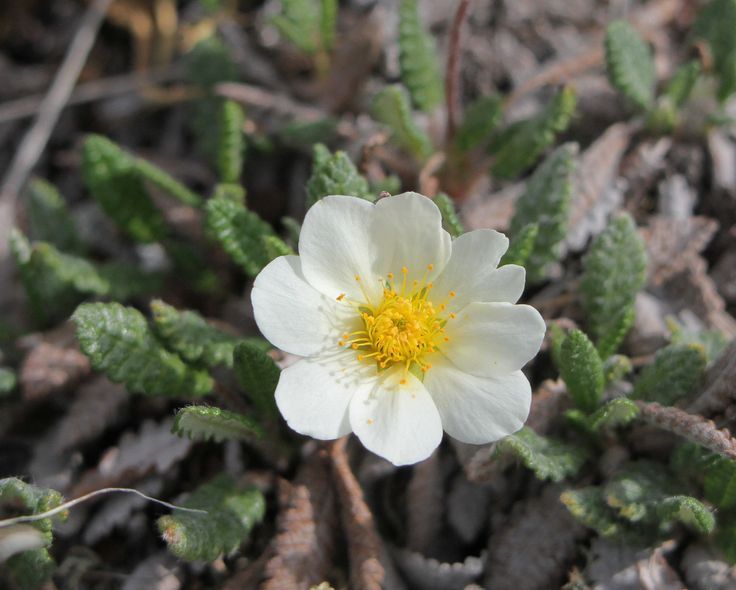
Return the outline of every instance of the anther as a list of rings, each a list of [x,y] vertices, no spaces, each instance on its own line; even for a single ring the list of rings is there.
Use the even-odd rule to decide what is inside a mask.
[[[451,319],[455,319],[456,318],[456,314],[454,313],[450,313],[449,316]]]
[[[337,301],[342,301],[345,297],[345,293],[340,293],[336,298]]]
[[[432,271],[434,267],[434,265],[432,264],[428,264],[427,269],[430,271]]]
[[[456,296],[456,292],[454,291],[450,291],[449,294],[450,297],[453,298]]]
[[[361,280],[361,279],[360,275],[356,274],[354,277],[355,281],[360,282]]]
[[[399,385],[405,385],[407,382],[408,381],[404,378],[402,378],[399,383],[401,384]]]
[[[405,274],[405,276],[408,272],[408,268],[405,266],[404,265],[401,269],[402,274]]]

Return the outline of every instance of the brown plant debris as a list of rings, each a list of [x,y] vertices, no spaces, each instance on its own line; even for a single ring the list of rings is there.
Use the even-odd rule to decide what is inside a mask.
[[[426,554],[433,541],[438,537],[443,522],[442,517],[444,510],[444,491],[439,454],[436,450],[431,457],[415,466],[407,489],[408,537],[408,549]]]
[[[20,372],[20,382],[24,398],[29,401],[38,400],[52,394],[61,392],[81,381],[92,371],[89,359],[74,345],[63,345],[44,341],[33,347],[23,362]]]
[[[689,590],[729,590],[736,587],[736,566],[728,564],[718,552],[709,544],[701,542],[690,545],[685,551],[681,563],[681,565]]]
[[[425,590],[463,590],[481,576],[485,565],[485,555],[480,557],[468,556],[464,561],[455,563],[444,563],[432,558],[428,558],[421,554],[405,549],[395,551],[396,560],[399,567],[413,587]]]
[[[707,370],[702,391],[687,408],[689,412],[709,416],[722,411],[736,399],[736,339],[726,347],[719,357]]]

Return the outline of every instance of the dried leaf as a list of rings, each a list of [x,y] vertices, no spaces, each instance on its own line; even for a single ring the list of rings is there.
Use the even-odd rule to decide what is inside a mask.
[[[688,412],[709,416],[724,410],[736,397],[736,392],[733,386],[736,381],[736,340],[733,340],[721,354],[719,358],[707,369],[703,387],[699,394],[687,407]]]
[[[22,363],[20,374],[20,381],[24,399],[31,401],[38,400],[50,395],[64,391],[84,379],[91,371],[90,361],[72,341],[62,345],[51,342],[44,341],[33,347]]]
[[[505,484],[504,479],[499,479],[490,484],[482,485],[469,481],[461,471],[454,479],[448,496],[447,507],[447,519],[449,524],[461,539],[467,544],[473,543],[487,524],[489,507],[494,489]]]
[[[395,558],[400,569],[415,589],[422,590],[463,590],[481,576],[485,565],[485,554],[480,557],[468,556],[463,562],[451,563],[444,563],[434,559],[426,557],[422,554],[405,549],[395,551]]]
[[[426,553],[433,542],[439,534],[442,524],[442,518],[444,510],[444,489],[438,451],[429,458],[414,467],[407,491],[407,503],[408,519],[407,542],[408,548],[419,553]]]
[[[730,590],[736,587],[736,567],[726,562],[720,554],[709,544],[701,542],[689,546],[685,551],[681,561],[681,567],[690,590]]]
[[[166,551],[161,551],[140,562],[129,576],[127,576],[121,590],[138,590],[142,588],[153,590],[178,590],[182,587],[181,568],[174,557]]]

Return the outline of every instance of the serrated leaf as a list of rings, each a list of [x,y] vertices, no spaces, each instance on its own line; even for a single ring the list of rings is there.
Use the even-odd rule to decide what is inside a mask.
[[[736,28],[736,0],[713,0],[702,8],[693,27],[695,37],[704,40],[708,43],[712,56],[714,69],[719,81],[718,98],[724,102],[736,89],[736,37],[733,32]]]
[[[699,62],[693,60],[681,65],[676,71],[668,83],[663,95],[677,108],[682,107],[687,101],[701,72],[701,67]]]
[[[196,440],[213,440],[217,442],[234,439],[242,439],[246,440],[254,436],[262,437],[262,430],[256,422],[247,416],[215,407],[191,405],[178,410],[172,426],[172,432],[180,436]]]
[[[243,127],[245,120],[245,115],[241,105],[231,100],[227,100],[223,103],[219,122],[218,169],[221,183],[238,183],[242,172],[245,147],[245,139]]]
[[[145,243],[160,240],[167,232],[163,216],[153,203],[136,168],[135,160],[107,138],[97,135],[91,135],[84,141],[82,170],[85,183],[91,194],[109,216],[127,233],[135,240]]]
[[[680,495],[666,498],[659,503],[656,507],[658,518],[662,521],[678,521],[690,529],[699,534],[706,535],[711,533],[715,526],[715,518],[712,512],[701,502],[694,497]]]
[[[565,87],[557,93],[549,103],[533,117],[512,124],[495,136],[489,147],[489,151],[494,157],[492,172],[495,176],[506,178],[516,177],[535,162],[546,148],[553,143],[557,135],[567,128],[575,111],[577,100],[574,90],[570,87]]]
[[[307,194],[307,206],[310,207],[323,197],[330,195],[345,195],[354,196],[370,200],[374,200],[367,181],[358,171],[345,152],[339,150],[332,155],[323,144],[315,144],[312,172],[306,186]]]
[[[559,260],[562,253],[562,244],[567,233],[576,155],[578,150],[577,144],[567,143],[555,149],[535,171],[527,183],[525,191],[517,201],[515,213],[511,223],[510,234],[517,237],[524,228],[532,224],[538,224],[538,233],[533,243],[533,247],[525,265],[529,282],[536,282],[544,278],[549,264]]]
[[[605,382],[603,370],[603,364],[593,344],[581,330],[573,329],[568,334],[560,346],[558,361],[561,375],[567,386],[568,393],[577,407],[586,412],[593,412],[599,405],[603,392]]]
[[[429,137],[418,128],[412,117],[409,101],[404,90],[399,85],[393,85],[385,88],[375,96],[372,103],[371,112],[376,120],[390,128],[393,141],[400,147],[415,157],[418,161],[423,161],[432,153],[433,149]]]
[[[233,553],[248,536],[253,527],[263,519],[265,512],[265,500],[261,492],[255,489],[239,490],[229,476],[222,475],[199,487],[184,503],[182,507],[206,510],[206,514],[177,511],[158,519],[157,526],[172,553],[178,557],[191,561],[212,561],[221,555]]]
[[[503,102],[499,95],[489,95],[481,97],[470,104],[465,111],[463,120],[455,135],[455,145],[461,151],[468,151],[478,146],[488,139],[499,123],[503,112],[502,108]]]
[[[636,381],[632,395],[634,399],[657,402],[666,405],[672,405],[682,397],[693,391],[702,378],[706,367],[706,358],[703,348],[696,344],[688,345],[674,344],[666,347],[658,352],[653,362],[644,369]]]
[[[531,256],[539,231],[539,225],[535,223],[531,223],[521,228],[511,240],[510,245],[501,262],[500,265],[511,264],[516,264],[525,267],[530,256]]]
[[[264,266],[274,258],[273,245],[269,246],[264,238],[270,237],[278,239],[270,225],[265,222],[256,214],[248,209],[242,204],[231,198],[217,196],[210,199],[206,205],[205,228],[221,245],[234,261],[240,265],[249,276],[256,276]]]
[[[317,0],[281,0],[281,12],[271,19],[272,24],[278,29],[281,34],[302,51],[310,55],[317,53],[321,45],[321,34],[322,26],[320,4]]]
[[[443,97],[443,88],[438,65],[438,56],[434,40],[429,33],[425,31],[420,19],[417,0],[401,0],[399,8],[399,62],[402,81],[409,91],[413,104],[420,110],[429,112],[439,105]]]
[[[539,479],[558,482],[577,473],[587,458],[587,454],[582,447],[539,435],[529,428],[525,427],[516,433],[508,436],[500,441],[497,446],[499,452],[510,452],[519,458],[526,467],[533,471]]]
[[[590,331],[594,336],[600,356],[604,360],[614,353],[630,328],[634,319],[634,303],[636,295],[646,282],[646,251],[642,240],[637,232],[632,218],[627,214],[623,214],[609,223],[607,227],[594,241],[583,261],[584,269],[581,285],[584,306]]]
[[[605,39],[606,61],[609,80],[613,87],[639,108],[645,111],[649,110],[653,105],[655,96],[656,75],[651,51],[649,47],[630,24],[624,21],[615,21],[608,26]]]
[[[603,537],[612,537],[621,535],[626,529],[626,525],[617,518],[615,512],[607,505],[601,488],[592,486],[575,490],[568,490],[561,494],[560,499],[574,517],[586,526],[595,530]]]
[[[442,216],[443,224],[445,228],[452,237],[457,237],[463,234],[465,230],[456,210],[454,202],[452,200],[447,194],[440,192],[433,199],[440,211]]]
[[[17,379],[15,373],[11,369],[4,367],[0,367],[0,398],[5,396],[11,393],[15,388],[17,384]]]
[[[160,300],[153,300],[150,305],[152,311],[155,330],[167,346],[187,361],[193,363],[200,362],[211,368],[220,365],[233,367],[233,351],[236,345],[241,339],[237,336],[219,329],[206,321],[202,316],[192,311],[180,311]]]
[[[52,576],[56,568],[56,564],[46,548],[27,551],[14,555],[8,559],[5,565],[10,573],[12,579],[20,590],[36,590],[41,588]]]
[[[135,171],[141,179],[148,182],[168,195],[185,204],[194,207],[201,207],[202,203],[202,198],[162,169],[155,165],[141,158],[135,158]]]
[[[598,430],[618,427],[627,425],[637,417],[639,413],[639,408],[634,402],[627,398],[620,397],[612,400],[593,413],[589,418],[590,425],[594,430]]]
[[[240,342],[234,350],[234,366],[235,374],[240,385],[246,392],[261,416],[270,417],[278,415],[274,394],[280,375],[280,370],[271,357],[262,349],[250,342]]]
[[[187,366],[180,357],[166,350],[153,335],[143,315],[135,309],[115,303],[93,303],[80,305],[71,318],[77,325],[77,337],[83,352],[89,357],[94,368],[105,373],[111,381],[124,384],[131,392],[153,395],[184,397],[205,395],[212,390],[213,381],[207,372]]]
[[[28,192],[28,219],[31,238],[35,240],[48,242],[63,251],[79,254],[83,252],[84,248],[78,237],[77,229],[63,198],[55,186],[44,180],[36,178],[29,183]]]

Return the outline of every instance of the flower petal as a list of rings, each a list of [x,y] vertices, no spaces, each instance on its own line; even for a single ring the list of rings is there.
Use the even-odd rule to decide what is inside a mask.
[[[294,256],[282,256],[269,263],[256,277],[251,295],[256,323],[264,336],[275,346],[287,352],[301,356],[310,356],[337,347],[337,342],[346,324],[345,311],[338,302],[316,291],[305,279],[301,269],[300,257]]]
[[[453,240],[451,257],[442,273],[434,283],[432,300],[447,300],[451,291],[457,294],[446,303],[449,310],[456,311],[475,301],[490,302],[504,302],[515,303],[520,297],[523,291],[525,279],[525,268],[515,265],[506,265],[497,269],[498,263],[508,247],[508,238],[495,230],[481,229],[466,233]]]
[[[281,372],[275,395],[278,408],[290,427],[297,432],[322,440],[334,439],[351,432],[348,408],[353,395],[360,391],[369,392],[375,383],[375,370],[372,378],[366,372],[365,367],[351,366],[344,356],[337,355],[330,358],[318,357],[301,360]]]
[[[366,299],[361,288],[367,290],[370,297],[378,297],[381,292],[381,286],[373,272],[375,246],[369,230],[375,206],[363,199],[347,196],[327,196],[320,200],[308,210],[300,233],[299,248],[304,276],[312,286],[329,297],[334,298],[345,292],[349,299],[362,301]],[[356,275],[361,276],[361,284],[354,279]]]
[[[522,427],[529,414],[531,399],[531,387],[525,375],[520,370],[503,376],[484,378],[471,375],[460,370],[448,360],[435,363],[425,376],[424,384],[435,402],[441,417],[444,430],[452,437],[462,442],[472,444],[483,444],[492,442],[517,431]]]
[[[430,456],[440,443],[442,438],[442,427],[440,417],[432,398],[419,380],[412,373],[407,375],[405,384],[398,383],[404,376],[403,366],[393,370],[389,370],[387,375],[381,378],[372,391],[357,391],[350,404],[350,422],[353,430],[366,448],[397,465],[412,464],[423,460]]]
[[[381,199],[376,203],[371,228],[372,238],[377,249],[377,257],[375,268],[379,276],[385,277],[390,271],[399,279],[402,267],[408,268],[407,281],[414,281],[430,280],[439,275],[449,259],[451,251],[451,237],[442,227],[442,221],[440,211],[430,199],[417,193],[410,192]],[[426,271],[430,263],[433,267],[431,272]]]
[[[453,319],[448,321],[446,330],[450,340],[441,350],[459,369],[480,377],[499,376],[518,370],[536,355],[541,345],[546,327],[543,319],[537,310],[527,305],[515,305],[507,303],[488,303],[476,302],[468,305]]]

